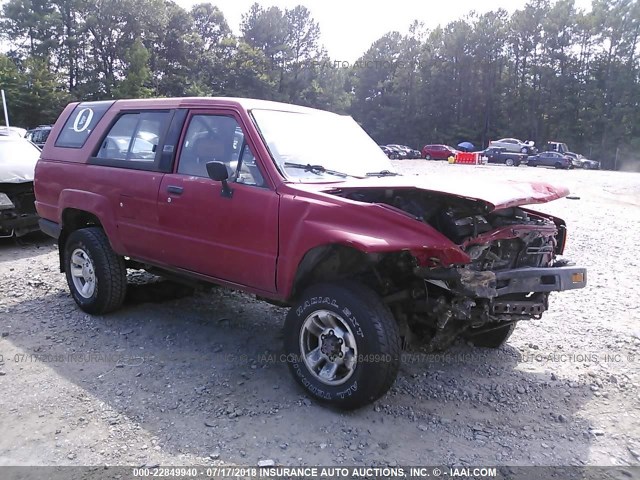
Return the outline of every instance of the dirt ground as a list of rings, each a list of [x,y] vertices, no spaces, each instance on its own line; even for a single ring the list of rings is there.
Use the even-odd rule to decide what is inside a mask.
[[[162,283],[144,283],[145,275],[131,272],[131,282],[138,282],[122,311],[106,316],[90,316],[77,309],[58,270],[56,246],[44,237],[29,237],[24,244],[0,240],[0,465],[255,465],[263,459],[283,465],[640,465],[640,260],[638,256],[640,225],[640,175],[600,171],[559,171],[544,168],[454,165],[419,160],[394,162],[406,174],[471,176],[481,182],[484,178],[543,179],[568,186],[579,199],[562,199],[537,208],[566,219],[570,235],[565,256],[588,268],[588,288],[552,295],[550,311],[541,320],[522,322],[506,346],[496,351],[474,348],[462,343],[441,356],[406,353],[400,375],[389,393],[373,405],[348,414],[327,409],[308,399],[290,377],[286,365],[279,361],[285,310],[264,304],[251,297],[219,288],[191,295]]]

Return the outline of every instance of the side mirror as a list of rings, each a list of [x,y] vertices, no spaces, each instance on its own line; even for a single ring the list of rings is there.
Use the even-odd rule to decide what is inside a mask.
[[[232,197],[233,191],[230,189],[227,181],[229,177],[227,169],[223,162],[215,161],[205,163],[208,175],[212,180],[222,182],[222,196],[230,198]]]
[[[217,161],[207,162],[206,167],[208,175],[212,180],[217,181],[226,181],[228,178],[228,172],[224,163]]]

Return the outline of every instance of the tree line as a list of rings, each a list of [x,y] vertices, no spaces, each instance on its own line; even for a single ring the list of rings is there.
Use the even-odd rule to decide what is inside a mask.
[[[640,3],[636,0],[593,0],[590,11],[577,10],[573,0],[533,0],[511,14],[501,9],[481,14],[473,12],[446,25],[428,29],[417,20],[403,32],[389,32],[377,40],[356,62],[330,58],[320,40],[320,27],[304,5],[285,10],[253,4],[243,16],[238,36],[233,33],[220,9],[211,3],[200,3],[187,10],[168,0],[7,0],[2,7],[0,34],[9,51],[0,55],[0,86],[6,90],[12,124],[27,126],[53,122],[68,101],[161,96],[239,96],[290,102],[352,115],[378,143],[399,143],[419,147],[427,143],[453,144],[469,140],[480,148],[493,139],[509,136],[543,143],[550,139],[567,143],[573,150],[603,161],[604,166],[612,169],[615,158],[640,161],[640,25]]]

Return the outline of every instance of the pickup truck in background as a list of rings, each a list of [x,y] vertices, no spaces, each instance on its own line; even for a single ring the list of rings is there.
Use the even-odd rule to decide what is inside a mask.
[[[526,154],[512,152],[503,147],[490,147],[480,152],[481,157],[487,157],[488,163],[493,163],[504,164],[508,166],[518,166],[521,164],[526,164],[527,162],[528,155]]]

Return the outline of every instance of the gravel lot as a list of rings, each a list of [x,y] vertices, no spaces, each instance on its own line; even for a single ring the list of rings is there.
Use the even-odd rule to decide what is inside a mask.
[[[77,309],[57,268],[56,245],[41,237],[30,237],[25,245],[0,240],[0,465],[173,465],[254,464],[269,459],[280,465],[434,465],[457,464],[488,465],[640,465],[640,261],[637,254],[640,229],[640,174],[519,167],[453,165],[415,160],[394,163],[405,174],[471,175],[480,182],[483,178],[540,179],[567,185],[579,199],[562,199],[538,208],[566,219],[570,231],[565,255],[590,270],[587,289],[551,295],[551,309],[541,320],[521,323],[506,347],[494,352],[460,343],[444,355],[408,354],[392,391],[372,406],[350,413],[335,412],[313,403],[295,386],[284,363],[278,362],[285,311],[221,288],[192,295],[163,283],[144,283],[145,274],[131,273],[131,280],[138,282],[124,309],[107,317],[91,317]]]

